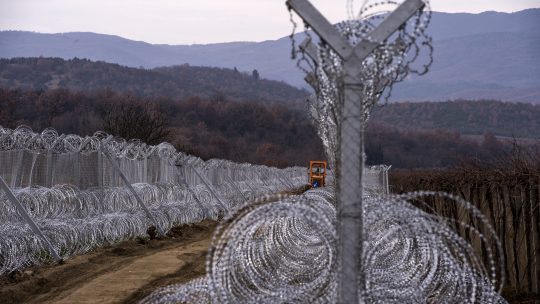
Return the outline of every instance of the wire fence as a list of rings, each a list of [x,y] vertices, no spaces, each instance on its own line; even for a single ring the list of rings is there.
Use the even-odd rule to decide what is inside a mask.
[[[204,161],[199,158],[176,151],[170,144],[164,143],[153,147],[137,141],[126,141],[100,132],[88,137],[58,134],[54,129],[47,129],[39,134],[24,126],[13,130],[0,127],[0,177],[6,186],[0,194],[0,274],[84,253],[98,247],[134,237],[147,235],[147,229],[152,226],[164,233],[174,226],[199,222],[206,219],[216,220],[238,205],[259,196],[292,190],[307,184],[307,169],[298,167],[283,169],[237,163],[216,159]],[[388,173],[377,166],[367,171],[370,178],[366,187],[376,193],[381,193],[386,190],[381,182]],[[333,174],[329,170],[328,181],[332,184]]]
[[[148,146],[139,142],[127,142],[99,133],[92,137],[60,136],[50,129],[38,135],[24,128],[14,130],[2,129],[2,151],[6,151],[5,172],[17,202],[10,205],[9,195],[0,199],[6,210],[5,224],[0,225],[0,266],[7,270],[42,261],[48,256],[42,239],[51,240],[53,249],[62,257],[89,250],[100,245],[143,234],[151,224],[165,231],[173,225],[223,217],[214,233],[206,264],[206,276],[185,284],[169,286],[158,290],[146,298],[144,303],[506,303],[499,293],[505,281],[504,252],[496,232],[482,213],[470,203],[451,194],[428,191],[388,195],[388,167],[365,168],[364,128],[372,108],[394,82],[402,80],[411,72],[418,72],[409,64],[417,58],[421,46],[431,50],[430,39],[423,33],[429,21],[429,2],[425,0],[383,1],[364,1],[358,18],[333,26],[306,0],[287,0],[288,4],[321,38],[316,46],[309,38],[301,44],[302,60],[312,59],[307,78],[317,94],[310,103],[333,173],[328,187],[309,191],[301,195],[270,195],[306,183],[307,171],[303,168],[277,169],[259,166],[241,165],[221,160],[204,161],[176,151],[169,145]],[[467,213],[475,224],[423,211],[430,208],[425,197],[440,197]],[[19,202],[42,230],[45,238],[34,238],[14,206]],[[469,243],[459,235],[463,230],[475,243]],[[24,151],[23,156],[12,151]]]
[[[31,265],[49,262],[57,255],[62,259],[86,252],[97,247],[146,234],[149,227],[154,226],[164,233],[174,226],[199,222],[205,219],[215,220],[224,215],[237,204],[261,195],[291,190],[306,185],[306,169],[301,167],[282,169],[235,163],[223,160],[204,160],[176,151],[170,144],[164,143],[153,147],[137,141],[127,141],[101,133],[86,137],[71,135],[60,135],[52,129],[47,129],[39,134],[23,126],[13,130],[0,127],[0,175],[7,187],[0,194],[0,275]],[[32,228],[29,219],[42,231],[43,237],[38,237]]]
[[[411,191],[418,189],[438,189],[461,196],[470,202],[485,214],[500,238],[506,262],[503,266],[506,270],[505,294],[516,301],[530,299],[530,303],[540,300],[540,226],[538,225],[540,217],[540,171],[536,170],[527,171],[516,167],[511,170],[493,170],[487,169],[473,170],[407,172],[398,172],[393,175],[393,191],[397,193]],[[467,212],[441,198],[430,198],[426,203],[426,211],[447,216],[456,220],[466,222],[473,226],[477,225]],[[488,257],[486,249],[481,247],[479,242],[465,230],[457,229],[460,236],[471,242],[484,260]],[[493,248],[495,244],[487,244]]]
[[[363,1],[358,17],[332,26],[308,0],[287,0],[287,4],[320,39],[313,39],[310,32],[306,31],[306,38],[296,51],[294,31],[292,36],[293,54],[299,54],[298,65],[307,73],[306,81],[314,87],[316,95],[309,100],[309,109],[324,145],[330,165],[335,169],[335,186],[308,192],[300,196],[272,198],[258,204],[250,204],[234,210],[218,228],[207,260],[206,277],[187,284],[168,287],[157,291],[145,299],[144,303],[397,303],[505,303],[499,293],[504,282],[503,253],[496,234],[483,215],[469,203],[455,196],[438,192],[420,192],[394,196],[374,192],[365,185],[376,179],[365,166],[364,143],[364,128],[372,108],[386,91],[388,96],[393,83],[404,79],[410,73],[424,73],[431,62],[416,70],[410,63],[416,59],[421,48],[431,49],[430,39],[424,33],[430,18],[429,1],[417,0],[395,1]],[[473,227],[464,222],[454,223],[474,236],[487,248],[488,256],[485,260],[446,223],[452,219],[432,215],[416,207],[432,196],[443,197],[468,211],[479,223]],[[387,191],[389,178],[382,175],[380,183]],[[290,13],[294,28],[298,24]],[[349,13],[353,6],[349,0]],[[495,249],[486,244],[496,244]]]
[[[372,108],[389,86],[414,71],[409,64],[416,59],[421,45],[431,50],[429,38],[423,34],[429,20],[429,1],[417,0],[393,1],[363,1],[359,17],[333,26],[306,0],[288,0],[287,4],[320,39],[316,45],[309,31],[300,46],[298,65],[307,73],[306,78],[317,94],[309,100],[309,109],[324,145],[330,165],[335,169],[334,182],[328,187],[310,191],[298,196],[271,197],[239,205],[218,225],[207,260],[205,276],[189,283],[169,286],[158,290],[142,301],[146,304],[169,303],[479,303],[506,303],[499,293],[505,280],[504,254],[496,233],[480,211],[462,198],[439,192],[415,192],[396,196],[388,195],[388,167],[366,168],[363,143],[364,127]],[[467,212],[477,225],[422,211],[427,208],[426,197],[441,197]],[[459,234],[460,230],[467,231],[486,252],[486,256],[479,255]],[[367,185],[376,183],[380,185],[378,193]],[[410,50],[416,54],[407,59]],[[348,0],[349,13],[353,6]],[[291,12],[291,21],[297,25]],[[292,35],[293,49],[296,44]]]

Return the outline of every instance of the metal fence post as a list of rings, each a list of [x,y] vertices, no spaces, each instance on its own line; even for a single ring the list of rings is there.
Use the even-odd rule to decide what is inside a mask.
[[[106,149],[101,148],[101,150],[110,162],[130,191],[136,199],[139,205],[144,211],[148,217],[155,225],[159,233],[164,236],[166,234],[155,218],[132,186],[130,182],[125,175],[124,175],[115,159],[110,155]]]
[[[256,192],[254,188],[250,185],[249,180],[250,180],[249,177],[246,176],[245,170],[241,170],[242,174],[241,174],[244,179],[243,181],[244,181],[247,186],[251,191],[253,196],[257,195],[256,194]]]
[[[341,121],[339,133],[340,140],[338,164],[337,203],[339,221],[338,226],[340,263],[339,284],[340,303],[363,303],[361,294],[364,290],[364,274],[361,269],[363,234],[363,222],[362,218],[363,204],[363,186],[362,182],[364,165],[364,120],[364,109],[361,102],[361,85],[355,77],[353,66],[346,61],[345,66],[344,102],[341,111]]]
[[[223,170],[225,178],[242,197],[243,197],[247,202],[248,198],[241,190],[236,184],[233,179],[229,176],[228,172],[224,169]],[[220,165],[221,167],[221,164]],[[219,169],[219,166],[218,167]]]
[[[52,187],[53,181],[54,161],[54,156],[51,150],[48,150],[46,156],[46,187]]]
[[[8,198],[16,208],[19,213],[29,225],[30,227],[37,236],[43,240],[53,258],[57,261],[61,261],[62,259],[56,251],[47,237],[43,233],[33,220],[28,213],[25,208],[15,196],[11,190],[2,177],[0,177],[0,187],[6,194]]]
[[[14,188],[22,184],[22,179],[23,163],[23,159],[25,151],[26,150],[17,150],[17,158],[16,163],[14,169],[12,173],[11,187]],[[21,182],[18,181],[21,180]]]
[[[74,161],[73,161],[75,165],[74,166],[74,181],[78,188],[80,189],[84,188],[82,187],[81,168],[81,164],[80,162],[81,160],[79,152],[75,152],[74,155]]]
[[[368,109],[363,97],[361,72],[362,62],[379,46],[378,42],[383,42],[397,30],[416,12],[424,6],[423,0],[406,0],[382,22],[368,34],[372,41],[362,41],[354,46],[307,0],[286,0],[287,5],[299,15],[310,27],[341,59],[344,72],[342,82],[337,84],[340,88],[340,96],[343,100],[342,106],[338,109],[341,113],[338,134],[337,186],[338,234],[338,265],[339,269],[338,280],[338,303],[364,303],[363,296],[365,288],[364,274],[361,268],[363,239],[362,235],[363,189],[362,181],[364,165],[364,135],[365,113]],[[301,46],[305,53],[317,62],[314,45],[309,41],[305,41]]]
[[[97,153],[97,183],[99,188],[103,188],[104,184],[103,177],[104,177],[103,170],[103,165],[102,152],[98,150],[96,153]]]
[[[226,204],[221,200],[221,199],[215,192],[208,182],[197,169],[193,166],[191,166],[195,173],[203,183],[212,195],[218,202],[218,203],[223,209],[227,210]]]
[[[202,209],[206,211],[208,208],[202,204],[196,194],[190,186],[186,179],[181,173],[179,170],[178,166],[175,166],[176,173],[181,183],[182,183],[186,186],[188,191],[192,196],[196,202],[201,208]]]
[[[385,175],[386,189],[386,193],[387,195],[390,194],[389,176],[389,172],[392,166],[389,166],[385,167]]]

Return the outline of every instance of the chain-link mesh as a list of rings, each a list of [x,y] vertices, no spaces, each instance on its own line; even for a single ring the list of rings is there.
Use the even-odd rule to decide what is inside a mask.
[[[363,130],[371,109],[392,84],[414,70],[409,64],[422,45],[431,51],[429,40],[423,33],[429,19],[429,9],[418,10],[429,3],[420,0],[400,1],[363,1],[358,17],[337,25],[333,33],[345,38],[350,49],[344,57],[323,38],[310,54],[314,70],[307,76],[317,92],[310,105],[333,170],[329,187],[313,190],[297,196],[271,195],[255,200],[244,200],[260,191],[268,193],[305,181],[305,169],[283,171],[246,165],[231,165],[218,160],[208,162],[175,152],[165,146],[151,147],[119,141],[100,134],[83,145],[88,153],[105,142],[107,150],[116,157],[129,178],[141,181],[133,186],[162,225],[217,216],[223,209],[222,201],[231,212],[225,214],[214,235],[206,264],[206,276],[189,283],[160,289],[145,299],[143,303],[462,303],[505,303],[499,295],[504,277],[502,248],[495,232],[481,213],[464,200],[444,193],[422,192],[396,196],[388,195],[388,167],[364,168]],[[106,190],[100,192],[82,191],[70,186],[47,187],[56,177],[53,164],[60,160],[41,146],[55,136],[49,132],[24,148],[47,156],[24,155],[22,163],[32,161],[30,171],[18,165],[21,154],[9,154],[13,162],[0,162],[13,167],[5,173],[11,183],[33,183],[23,178],[30,176],[44,184],[33,196],[21,190],[20,198],[36,216],[41,215],[47,222],[45,228],[66,234],[67,229],[74,229],[73,239],[82,251],[115,237],[140,234],[139,228],[148,226],[147,218],[138,209],[129,191],[122,187],[118,176],[105,165],[97,165],[96,183],[103,184]],[[424,212],[423,196],[442,196],[476,220],[474,226],[452,219],[443,218]],[[1,230],[14,238],[0,239],[0,250],[32,242],[9,229],[15,226],[0,225]],[[395,24],[397,32],[382,40],[376,30],[395,18],[404,20]],[[0,265],[21,265],[11,252],[0,254]],[[290,9],[310,8],[306,0],[288,0]],[[67,173],[69,181],[83,183],[80,168]],[[476,242],[473,246],[459,236],[457,230],[468,232]],[[51,209],[44,201],[69,201]],[[66,241],[60,250],[71,252],[73,244]],[[484,261],[474,251],[477,246],[485,250]],[[304,53],[310,48],[309,42],[300,44]],[[72,222],[59,221],[63,216],[74,218]],[[5,143],[23,142],[8,137]],[[91,226],[86,230],[77,230],[80,225]],[[100,220],[104,214],[110,219],[107,223]],[[72,216],[82,212],[84,219]],[[18,221],[13,214],[9,223]],[[317,24],[308,24],[317,32]],[[151,157],[152,153],[159,155],[159,160]],[[173,160],[174,166],[162,160]]]
[[[307,192],[299,196],[276,197],[272,196],[240,205],[218,225],[207,260],[206,276],[187,284],[170,286],[159,290],[142,301],[147,304],[166,303],[452,303],[505,303],[496,291],[504,280],[502,249],[496,234],[482,214],[460,198],[443,193],[427,192],[412,193],[402,196],[388,196],[388,166],[364,168],[363,130],[371,109],[386,87],[410,69],[403,57],[415,42],[419,32],[423,32],[425,24],[417,21],[430,19],[415,10],[411,13],[415,17],[399,30],[395,40],[378,41],[366,60],[340,59],[323,39],[315,48],[309,40],[300,44],[301,49],[312,58],[315,71],[307,71],[307,79],[315,88],[316,96],[310,99],[310,112],[323,142],[333,171],[330,186]],[[422,211],[423,196],[443,196],[476,219],[479,224],[472,227],[465,223],[442,218]],[[336,35],[344,35],[351,47],[367,40],[369,46],[376,42],[366,36],[369,30],[356,32],[357,29],[373,29],[383,17],[373,14],[337,26]],[[466,230],[487,248],[489,257],[484,264],[468,242],[463,240],[451,226]],[[289,9],[306,14],[309,20],[320,21],[310,3],[304,0],[288,0]],[[361,11],[366,12],[377,7],[365,1]],[[317,33],[317,24],[308,24]],[[399,5],[391,1],[385,1],[385,5]],[[408,26],[412,23],[414,32],[408,32]]]
[[[126,141],[100,132],[93,136],[60,135],[51,128],[37,134],[25,126],[13,130],[0,127],[0,176],[4,179],[18,201],[52,244],[53,249],[63,258],[82,253],[97,247],[133,237],[145,235],[148,227],[155,226],[165,231],[174,226],[199,222],[205,219],[217,219],[242,202],[261,195],[294,189],[306,184],[305,168],[279,169],[220,160],[203,161],[198,158],[176,151],[171,145],[164,143],[157,146],[150,146],[137,141]],[[27,225],[28,221],[16,208],[18,203],[10,200],[4,190],[0,193],[0,275],[24,267],[49,261],[51,257],[42,240],[36,238]],[[128,181],[128,185],[122,178],[122,174]]]

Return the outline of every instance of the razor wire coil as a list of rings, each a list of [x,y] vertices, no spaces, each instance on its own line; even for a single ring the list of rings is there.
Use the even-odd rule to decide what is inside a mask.
[[[25,125],[12,130],[0,126],[0,176],[8,183],[13,193],[63,258],[87,252],[95,248],[123,240],[146,235],[147,228],[154,225],[140,208],[133,193],[129,191],[102,153],[104,149],[117,161],[123,174],[127,176],[137,195],[148,208],[159,226],[169,229],[178,225],[196,223],[206,219],[217,220],[245,199],[265,194],[290,190],[305,184],[305,172],[303,168],[280,169],[246,164],[238,164],[223,160],[206,161],[177,151],[167,142],[152,147],[136,140],[128,141],[110,136],[102,131],[87,137],[59,134],[52,128],[37,134]],[[51,257],[42,241],[33,234],[4,192],[0,192],[0,258],[0,275],[29,266],[51,262]],[[279,175],[289,176],[285,184]],[[217,200],[224,201],[224,206]]]

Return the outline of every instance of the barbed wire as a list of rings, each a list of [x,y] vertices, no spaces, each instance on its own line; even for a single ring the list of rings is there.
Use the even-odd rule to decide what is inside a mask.
[[[483,215],[469,203],[455,196],[438,192],[417,192],[396,196],[365,196],[364,250],[362,261],[362,268],[366,276],[366,288],[363,298],[367,303],[506,303],[498,293],[504,281],[503,250],[495,232]],[[141,302],[146,304],[169,303],[336,303],[337,291],[336,241],[336,214],[334,188],[327,188],[309,191],[302,195],[281,197],[270,196],[258,201],[251,201],[239,206],[225,218],[217,227],[207,259],[206,276],[184,285],[174,285],[157,290]],[[417,207],[425,196],[438,196],[444,198],[473,217],[475,225],[437,216],[423,211]],[[484,267],[484,261],[467,241],[460,237],[452,222],[482,243],[475,246],[485,248],[488,268]]]
[[[35,134],[29,127],[22,126],[13,130],[0,127],[0,175],[5,179],[14,195],[27,211],[62,258],[84,253],[95,248],[138,236],[145,236],[149,227],[157,224],[167,230],[175,226],[200,222],[205,219],[216,220],[247,199],[267,194],[294,189],[306,184],[306,172],[303,167],[281,169],[245,164],[239,164],[224,160],[212,160],[208,161],[177,151],[167,142],[153,147],[136,140],[126,141],[98,131],[94,136],[61,135],[51,128]],[[51,262],[52,258],[42,241],[35,236],[4,191],[0,193],[0,275],[29,266]],[[101,156],[103,149],[112,155],[131,182],[135,192],[157,221],[153,223],[141,209],[133,192],[126,188],[112,167]]]
[[[419,192],[396,196],[389,196],[362,190],[364,184],[347,182],[346,177],[338,181],[341,190],[353,187],[352,196],[345,199],[361,203],[360,216],[362,220],[359,231],[345,231],[361,237],[357,240],[362,251],[353,258],[359,260],[358,276],[363,279],[356,285],[363,303],[506,303],[499,293],[505,278],[503,251],[497,235],[482,214],[469,203],[452,195],[435,192]],[[334,187],[330,187],[293,197],[269,198],[263,202],[240,205],[221,222],[214,235],[212,246],[207,258],[206,277],[191,284],[162,289],[148,297],[142,303],[191,303],[194,298],[200,303],[337,303],[339,275],[344,267],[355,267],[355,265],[340,265],[337,247],[344,239],[338,239],[338,210]],[[431,54],[431,41],[424,33],[430,18],[429,2],[394,34],[383,41],[377,41],[369,35],[401,1],[369,1],[364,1],[357,16],[336,25],[338,32],[346,38],[353,47],[361,43],[375,46],[374,50],[360,62],[358,83],[352,84],[362,110],[360,117],[347,117],[361,121],[360,127],[364,127],[373,108],[385,91],[390,94],[393,84],[422,69],[411,68],[411,64],[419,57],[420,47],[426,47]],[[363,148],[361,130],[354,129],[346,138],[339,138],[344,87],[344,69],[342,60],[322,39],[317,46],[317,59],[312,56],[314,71],[306,71],[315,90],[315,98],[309,99],[309,106],[331,164],[336,164],[342,141],[347,141],[350,145]],[[423,211],[418,205],[429,208],[423,196],[440,196],[469,215],[474,225],[454,219],[445,218]],[[474,246],[460,236],[458,230],[464,231],[475,240]],[[482,247],[486,254],[481,257],[474,247]],[[351,0],[347,4],[350,17],[354,8]],[[422,72],[427,71],[430,59]]]
[[[375,41],[370,35],[373,29],[393,11],[393,9],[404,1],[385,1],[362,0],[358,13],[354,13],[354,1],[350,0],[346,2],[349,19],[335,25],[336,29],[354,46],[360,43],[370,43],[378,46],[361,62],[360,75],[361,80],[356,89],[361,92],[362,100],[358,101],[364,107],[364,121],[367,122],[372,109],[381,98],[386,102],[390,99],[394,84],[403,81],[411,74],[423,75],[427,73],[433,61],[432,39],[425,33],[431,19],[431,13],[429,1],[424,1],[425,7],[406,22],[398,31],[385,41]],[[319,41],[317,48],[317,58],[313,58],[312,70],[301,67],[308,76],[313,75],[316,81],[309,83],[314,87],[315,97],[308,99],[308,106],[313,117],[314,124],[318,129],[318,134],[322,139],[326,154],[331,164],[335,164],[337,148],[337,132],[339,128],[341,103],[343,99],[342,92],[343,78],[344,74],[342,59],[323,41]],[[427,54],[427,62],[420,62],[420,67],[415,67],[421,53]],[[301,60],[306,61],[304,51],[298,50],[303,55]]]

